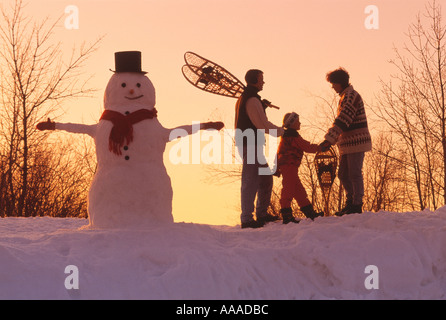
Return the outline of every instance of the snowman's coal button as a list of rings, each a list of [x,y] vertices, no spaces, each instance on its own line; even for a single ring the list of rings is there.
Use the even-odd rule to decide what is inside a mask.
[[[129,149],[128,146],[124,146],[123,149],[127,151]]]
[[[126,116],[127,115],[131,113],[128,111],[125,112]]]
[[[125,160],[129,160],[130,157],[129,156],[125,156]]]

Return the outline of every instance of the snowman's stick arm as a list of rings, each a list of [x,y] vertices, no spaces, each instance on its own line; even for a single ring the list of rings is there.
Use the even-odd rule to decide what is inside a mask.
[[[94,138],[96,133],[97,125],[98,124],[90,125],[71,123],[55,123],[55,129],[57,130],[61,130],[66,131],[72,133],[83,134],[87,134],[92,137]]]
[[[182,138],[192,134],[192,126],[188,125],[183,125],[185,126],[180,126],[175,128],[169,129],[169,142],[178,138]]]
[[[191,135],[199,131],[199,130],[214,129],[220,130],[223,126],[223,123],[217,122],[209,122],[203,123],[197,122],[191,125],[185,125],[170,129],[169,137],[169,141],[171,141],[177,138],[181,138],[186,136]],[[220,124],[222,125],[217,125]]]
[[[170,139],[168,140],[172,140],[177,138],[181,138],[195,133],[199,130],[203,129],[203,124],[197,122],[196,124],[179,126],[170,130],[170,135],[169,133]]]

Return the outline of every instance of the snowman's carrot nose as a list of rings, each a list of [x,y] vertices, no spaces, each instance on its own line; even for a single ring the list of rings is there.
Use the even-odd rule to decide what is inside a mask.
[[[132,88],[129,92],[130,94],[134,94],[134,90]]]

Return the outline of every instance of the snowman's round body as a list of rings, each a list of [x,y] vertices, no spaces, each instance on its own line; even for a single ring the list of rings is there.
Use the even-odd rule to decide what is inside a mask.
[[[172,198],[173,194],[170,178],[167,173],[163,159],[164,150],[169,137],[169,130],[163,127],[155,116],[153,119],[145,119],[133,125],[133,141],[122,146],[120,156],[109,149],[110,133],[113,127],[113,122],[106,120],[99,120],[94,137],[96,146],[97,162],[97,169],[89,191],[88,208],[90,219],[90,227],[143,227],[155,225],[159,223],[173,223]],[[104,105],[105,109],[115,111],[124,115],[142,109],[153,110],[155,105],[155,91],[151,82],[145,75],[138,73],[116,73],[111,78],[105,92]]]

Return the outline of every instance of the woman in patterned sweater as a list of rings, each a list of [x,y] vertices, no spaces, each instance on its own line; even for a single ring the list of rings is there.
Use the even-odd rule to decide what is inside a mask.
[[[340,154],[340,160],[338,174],[340,181],[346,192],[346,205],[337,215],[356,213],[362,213],[364,189],[362,170],[365,152],[372,150],[371,136],[368,129],[367,119],[362,98],[349,82],[349,73],[344,69],[341,68],[328,73],[326,77],[327,81],[331,83],[333,88],[340,96],[337,112],[337,116],[332,126],[325,136],[325,141],[320,145],[323,151],[328,149],[330,145],[337,144]]]

